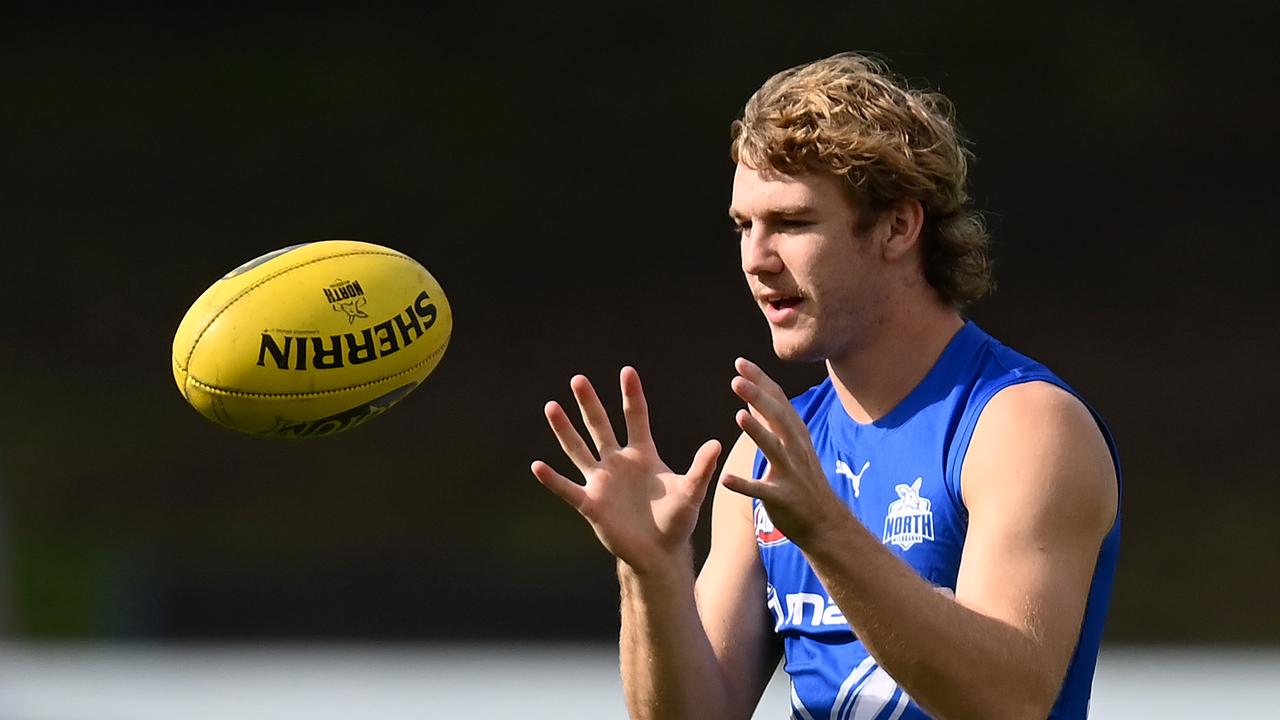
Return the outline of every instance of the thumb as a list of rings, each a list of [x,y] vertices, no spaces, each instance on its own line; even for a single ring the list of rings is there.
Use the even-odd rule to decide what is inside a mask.
[[[716,440],[709,440],[700,447],[696,453],[686,474],[686,490],[691,497],[703,497],[714,473],[719,455],[721,451],[721,444]]]
[[[720,477],[720,483],[727,489],[738,494],[763,500],[766,488],[763,482],[759,480],[747,479],[733,474],[725,473]]]

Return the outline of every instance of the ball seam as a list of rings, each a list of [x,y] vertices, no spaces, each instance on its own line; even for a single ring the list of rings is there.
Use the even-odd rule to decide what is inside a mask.
[[[416,261],[404,254],[391,251],[350,250],[298,263],[274,272],[264,277],[242,290],[229,300],[210,317],[192,342],[184,363],[183,369],[189,372],[192,358],[203,336],[216,320],[233,305],[264,284],[290,271],[329,259],[360,255],[377,255],[403,258],[416,265]]]

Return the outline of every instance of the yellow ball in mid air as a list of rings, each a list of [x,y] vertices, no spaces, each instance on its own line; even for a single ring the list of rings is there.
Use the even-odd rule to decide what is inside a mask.
[[[440,363],[452,331],[452,310],[439,284],[422,265],[396,250],[355,240],[325,240],[276,250],[237,267],[206,290],[188,310],[173,338],[173,376],[185,399],[205,417],[228,428],[259,435],[288,438],[316,437],[350,429],[379,415],[418,385]]]

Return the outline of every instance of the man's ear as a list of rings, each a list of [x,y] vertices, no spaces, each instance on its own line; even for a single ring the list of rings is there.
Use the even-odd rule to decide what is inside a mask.
[[[898,201],[884,214],[882,222],[887,224],[887,234],[881,246],[884,259],[892,262],[907,256],[920,245],[925,213],[922,205],[917,199],[908,197]]]

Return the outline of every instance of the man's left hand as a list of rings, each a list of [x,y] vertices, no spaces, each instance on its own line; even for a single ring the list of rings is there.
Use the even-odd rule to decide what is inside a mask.
[[[749,407],[736,413],[735,422],[760,448],[768,462],[762,478],[753,479],[727,474],[722,476],[721,483],[730,490],[759,499],[763,502],[772,522],[782,533],[802,547],[812,538],[815,530],[834,526],[826,521],[830,517],[847,517],[850,513],[831,487],[815,450],[807,427],[786,396],[782,388],[757,365],[740,357],[734,364],[738,374],[731,382],[731,388]]]

